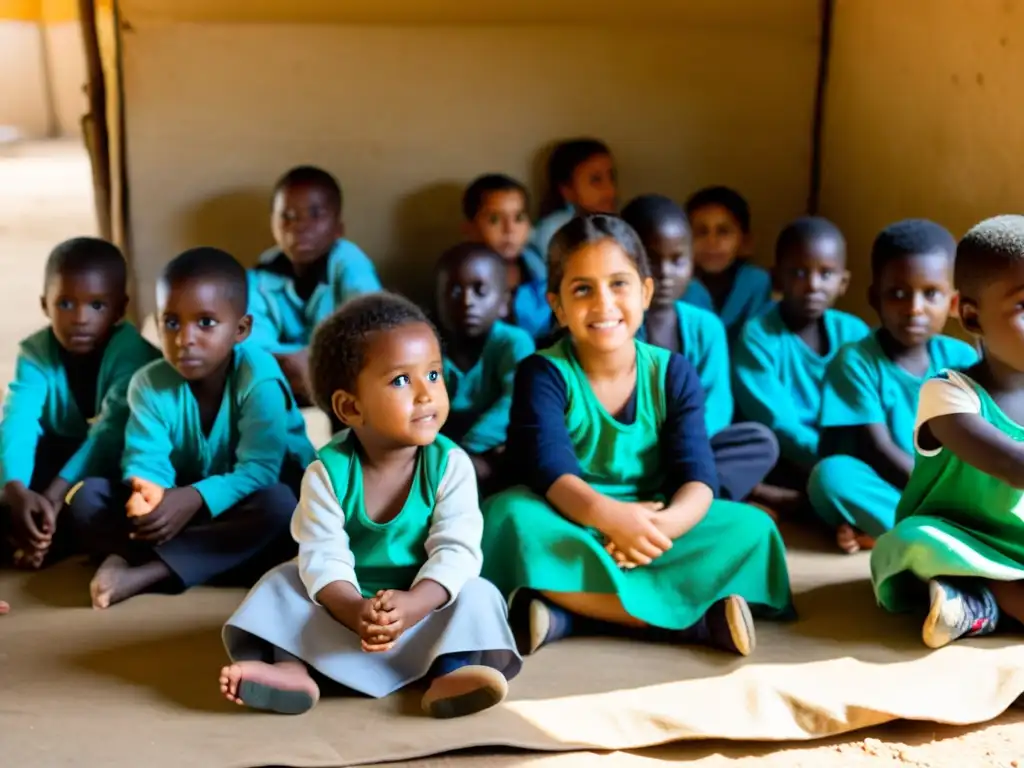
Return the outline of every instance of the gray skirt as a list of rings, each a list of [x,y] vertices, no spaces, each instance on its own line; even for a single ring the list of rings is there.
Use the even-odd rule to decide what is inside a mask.
[[[365,653],[356,634],[336,621],[324,608],[311,601],[300,578],[295,560],[272,569],[255,585],[223,628],[222,637],[231,661],[259,660],[272,661],[294,656],[328,678],[348,688],[372,697],[383,697],[426,676],[436,659],[447,654],[474,654],[473,663],[494,667],[510,679],[519,673],[522,663],[507,622],[507,607],[495,585],[479,577],[467,582],[452,605],[432,613],[401,636],[394,649],[381,653]]]

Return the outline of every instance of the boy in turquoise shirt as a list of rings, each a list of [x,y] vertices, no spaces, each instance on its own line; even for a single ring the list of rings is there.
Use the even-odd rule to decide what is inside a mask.
[[[834,532],[841,550],[850,553],[873,546],[874,539],[893,527],[896,506],[913,468],[913,441],[918,395],[923,382],[945,369],[966,369],[979,359],[974,348],[962,341],[941,335],[950,311],[953,296],[952,269],[957,242],[942,226],[928,220],[912,219],[891,224],[877,236],[872,249],[872,283],[869,294],[871,304],[880,317],[881,327],[874,333],[841,349],[826,371],[819,425],[822,431],[822,454],[828,454],[811,473],[808,492],[814,510]]]
[[[276,246],[260,256],[258,266],[249,272],[250,314],[253,318],[251,342],[270,352],[278,361],[300,404],[307,405],[311,402],[306,381],[309,342],[313,329],[343,303],[357,295],[382,290],[374,265],[358,246],[344,238],[345,229],[342,217],[342,193],[338,182],[327,172],[315,167],[301,166],[287,172],[274,186],[271,223]]]
[[[120,460],[127,417],[126,391],[134,372],[160,355],[131,325],[122,322],[127,304],[125,259],[115,245],[102,240],[85,237],[65,241],[52,251],[46,263],[42,307],[51,325],[21,341],[14,377],[5,401],[0,429],[0,481],[3,491],[0,525],[12,538],[16,564],[39,568],[48,555],[52,560],[69,548],[68,527],[56,524],[68,489],[88,475],[115,476]]]
[[[519,361],[536,351],[533,340],[523,329],[502,322],[499,318],[508,296],[506,264],[500,255],[483,245],[464,243],[444,253],[437,264],[437,310],[444,345],[444,376],[452,410],[442,432],[466,450],[472,460],[483,494],[488,491],[506,439],[516,367]]]
[[[623,209],[622,217],[639,235],[648,257],[655,282],[655,293],[637,338],[684,355],[696,369],[705,397],[704,410],[706,426],[718,473],[722,498],[758,500],[765,493],[761,483],[778,460],[778,442],[769,428],[757,423],[732,424],[734,402],[730,378],[729,353],[724,325],[714,313],[680,301],[691,281],[693,270],[691,236],[684,212],[675,202],[661,195],[645,195],[634,199]]]
[[[796,513],[806,509],[806,485],[809,474],[820,458],[818,422],[826,367],[844,344],[860,340],[870,333],[867,325],[859,318],[831,308],[845,291],[850,277],[846,265],[845,241],[834,224],[820,217],[801,217],[782,230],[776,243],[775,288],[783,295],[780,303],[748,322],[733,348],[734,390],[739,412],[745,417],[767,425],[775,432],[780,444],[781,460],[768,481],[791,491],[785,499],[779,501],[782,513]]]
[[[245,269],[228,254],[213,248],[197,248],[181,254],[166,266],[157,287],[158,320],[166,359],[153,362],[134,375],[127,395],[131,412],[126,429],[121,484],[105,478],[88,478],[69,500],[69,512],[92,555],[105,558],[90,585],[93,607],[104,608],[160,584],[185,589],[243,565],[255,571],[287,558],[290,552],[273,550],[278,541],[285,541],[301,472],[315,455],[305,433],[305,424],[278,365],[268,352],[245,342],[251,330]]]
[[[510,177],[500,174],[487,174],[477,178],[466,189],[463,198],[464,230],[468,242],[481,243],[500,255],[505,263],[510,300],[503,319],[509,324],[522,328],[535,339],[552,331],[553,317],[546,298],[547,272],[545,257],[527,244],[530,236],[529,196],[525,186]]]
[[[749,262],[743,255],[750,251],[751,219],[748,203],[739,193],[727,187],[717,186],[701,189],[687,200],[685,208],[692,231],[697,280],[692,281],[683,297],[683,301],[717,313],[725,325],[731,342],[737,338],[747,320],[761,314],[771,305],[772,282],[768,271]]]

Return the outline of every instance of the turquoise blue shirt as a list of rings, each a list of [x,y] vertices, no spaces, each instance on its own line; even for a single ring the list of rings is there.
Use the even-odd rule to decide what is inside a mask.
[[[446,356],[444,360],[444,377],[453,412],[477,414],[474,425],[463,435],[459,443],[467,452],[480,454],[505,444],[516,369],[518,362],[536,351],[533,339],[522,329],[497,321],[491,329],[479,360],[469,371],[463,372]]]
[[[857,342],[844,346],[828,366],[825,378],[820,419],[821,428],[859,426],[880,423],[886,424],[895,443],[907,454],[914,455],[913,436],[920,388],[924,381],[935,376],[943,369],[966,369],[977,363],[978,355],[974,348],[960,340],[945,336],[937,336],[929,341],[928,349],[931,360],[928,370],[923,376],[917,377],[895,363],[886,355],[875,332]]]
[[[526,331],[533,339],[537,339],[551,332],[553,325],[553,314],[547,300],[547,267],[545,259],[529,245],[521,255],[520,262],[522,269],[522,282],[515,291],[512,302],[512,317],[508,319],[510,323]]]
[[[739,336],[745,323],[750,319],[759,316],[772,305],[772,282],[770,272],[744,260],[739,262],[732,288],[725,298],[721,307],[716,307],[706,287],[697,280],[692,280],[682,300],[693,305],[716,313],[725,325],[729,339],[734,340]]]
[[[96,416],[88,421],[82,415],[70,388],[65,369],[61,361],[59,344],[49,326],[21,341],[14,374],[3,408],[3,418],[0,424],[0,486],[15,480],[28,486],[33,474],[38,443],[43,434],[83,441],[81,446],[58,474],[71,485],[89,476],[116,477],[128,414],[126,395],[130,380],[139,368],[160,357],[160,352],[143,339],[133,325],[121,324],[114,328],[100,364],[96,389]]]
[[[727,343],[725,326],[713,312],[679,301],[675,305],[678,320],[680,352],[696,370],[705,396],[705,420],[708,436],[713,436],[732,423],[734,404],[731,380],[729,351]],[[636,336],[640,341],[648,341],[645,326]]]
[[[784,458],[809,471],[817,461],[819,445],[819,418],[826,368],[843,345],[861,340],[871,332],[865,322],[855,316],[833,309],[827,310],[823,319],[829,343],[829,353],[820,356],[785,326],[777,305],[764,314],[749,321],[732,349],[734,370],[734,393],[739,410],[744,417],[764,424],[776,432]]]
[[[294,276],[286,256],[276,247],[262,254],[257,267],[249,271],[249,312],[254,319],[250,342],[274,354],[294,353],[308,346],[314,328],[346,301],[360,294],[380,291],[382,287],[373,264],[358,246],[346,239],[338,239],[327,258],[325,280],[316,287],[308,301],[303,301],[296,292]]]
[[[285,459],[295,460],[305,469],[316,455],[306,436],[305,422],[276,361],[267,351],[241,344],[235,348],[221,404],[208,435],[203,433],[199,405],[187,381],[165,359],[151,363],[134,375],[127,394],[131,412],[126,429],[122,467],[124,479],[139,477],[166,488],[191,485],[199,492],[212,516],[217,516],[252,493],[278,482]]]
[[[574,207],[571,206],[552,212],[536,223],[529,241],[529,246],[546,261],[550,242],[559,229],[569,222],[577,215]]]

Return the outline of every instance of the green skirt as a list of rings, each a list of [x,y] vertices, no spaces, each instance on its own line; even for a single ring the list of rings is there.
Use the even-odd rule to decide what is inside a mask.
[[[1024,580],[1024,541],[1019,540],[1019,527],[1014,526],[1013,535],[999,535],[998,529],[987,532],[969,528],[947,519],[926,515],[913,515],[902,520],[890,531],[879,538],[871,556],[872,580],[878,604],[893,613],[927,608],[927,595],[924,585],[930,579],[944,576],[973,577],[1002,581]]]
[[[732,594],[743,596],[760,615],[784,616],[793,614],[784,545],[775,524],[766,514],[746,504],[715,500],[704,519],[651,564],[623,571],[605,550],[601,533],[582,527],[562,516],[544,499],[519,486],[491,497],[484,503],[483,575],[507,595],[519,587],[551,592],[617,594],[628,614],[653,626],[669,629],[684,629],[696,623],[713,603]]]

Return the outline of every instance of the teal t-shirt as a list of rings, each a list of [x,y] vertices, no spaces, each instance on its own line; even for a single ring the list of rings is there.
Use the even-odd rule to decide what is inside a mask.
[[[749,321],[733,348],[734,393],[739,412],[746,418],[763,423],[774,431],[779,439],[782,457],[809,471],[819,458],[819,416],[827,366],[845,344],[861,340],[871,332],[867,324],[855,316],[833,309],[827,310],[823,318],[830,349],[820,356],[786,326],[777,305],[760,316]]]
[[[246,345],[237,345],[220,406],[209,433],[203,431],[199,405],[187,381],[165,360],[154,361],[134,375],[127,395],[131,412],[125,432],[123,478],[139,477],[166,488],[191,485],[200,493],[212,517],[220,514],[254,492],[279,482],[285,460],[292,460],[305,470],[316,454],[307,437],[304,420],[278,364],[268,352]]]
[[[946,336],[938,336],[927,342],[931,361],[928,371],[921,377],[915,376],[892,361],[883,350],[875,332],[857,342],[844,346],[829,365],[825,377],[820,418],[820,428],[859,426],[884,422],[898,446],[909,455],[914,453],[914,429],[920,388],[925,381],[945,369],[965,369],[975,364],[979,358],[975,349],[965,342]]]
[[[535,346],[532,337],[523,329],[497,321],[490,331],[479,360],[469,371],[461,371],[448,356],[444,360],[444,376],[452,411],[456,413],[468,413],[476,415],[474,425],[463,435],[460,444],[469,453],[482,454],[505,443],[509,421],[516,367],[520,361],[534,352]]]
[[[733,340],[738,337],[747,321],[760,315],[772,305],[772,285],[770,273],[763,268],[743,260],[739,263],[732,288],[720,307],[716,307],[710,294],[704,285],[696,279],[692,280],[682,299],[685,302],[717,314],[725,325],[729,339]]]
[[[308,346],[314,328],[345,302],[360,294],[380,291],[382,287],[372,262],[358,246],[346,239],[338,239],[327,259],[325,280],[317,286],[306,301],[296,293],[294,277],[286,271],[273,268],[286,258],[278,248],[272,248],[260,256],[260,266],[249,271],[249,312],[253,318],[252,332],[248,342],[275,354],[293,353]]]
[[[95,417],[87,421],[79,410],[61,359],[59,343],[49,326],[20,342],[14,377],[5,400],[0,428],[0,487],[8,482],[19,481],[28,487],[33,474],[38,443],[43,434],[83,441],[82,445],[58,474],[71,485],[89,476],[116,477],[123,445],[125,426],[128,416],[127,393],[132,376],[141,368],[161,356],[160,352],[141,337],[135,326],[124,323],[115,327],[104,351],[97,378]]]

